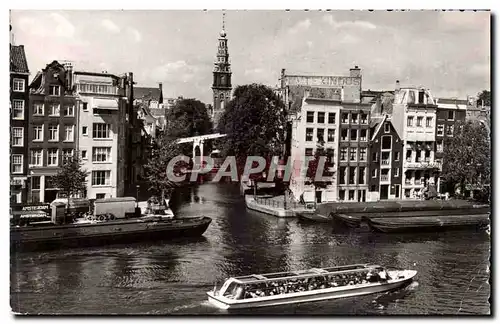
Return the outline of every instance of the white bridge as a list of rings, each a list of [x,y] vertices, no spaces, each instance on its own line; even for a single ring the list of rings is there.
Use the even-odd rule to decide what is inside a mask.
[[[203,145],[205,140],[209,140],[224,137],[227,135],[225,134],[216,133],[214,134],[210,134],[179,139],[175,142],[179,144],[184,143],[193,143],[193,157],[192,155],[193,160],[195,159],[196,155],[196,149],[198,148],[200,152],[200,157],[203,157]]]

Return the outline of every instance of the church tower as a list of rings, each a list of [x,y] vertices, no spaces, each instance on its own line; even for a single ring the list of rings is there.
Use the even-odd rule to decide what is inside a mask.
[[[218,48],[215,63],[214,61],[213,80],[212,88],[213,92],[213,110],[212,119],[215,127],[216,127],[219,119],[231,97],[232,84],[231,83],[231,70],[229,60],[228,46],[225,29],[225,12],[223,12],[223,18],[222,31],[220,32],[220,36],[218,40]]]

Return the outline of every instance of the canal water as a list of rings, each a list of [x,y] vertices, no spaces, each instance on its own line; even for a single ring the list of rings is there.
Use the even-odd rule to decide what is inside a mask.
[[[490,294],[489,276],[490,238],[485,232],[465,231],[425,234],[412,233],[404,235],[365,233],[335,229],[329,224],[304,224],[295,219],[282,219],[247,210],[236,186],[208,183],[181,194],[174,209],[179,216],[207,215],[214,220],[202,238],[179,241],[64,250],[52,252],[19,254],[11,260],[11,305],[14,312],[36,314],[249,314],[249,311],[227,312],[209,306],[205,292],[213,289],[215,283],[221,284],[226,277],[257,273],[274,272],[366,262],[418,270],[418,274],[415,281],[405,288],[389,293],[337,300],[255,309],[250,314],[360,314],[379,315],[402,314],[490,314],[489,298]]]

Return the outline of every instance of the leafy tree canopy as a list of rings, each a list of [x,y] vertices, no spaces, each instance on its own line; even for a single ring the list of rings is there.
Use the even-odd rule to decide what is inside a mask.
[[[59,188],[62,195],[69,198],[86,190],[86,177],[90,173],[82,169],[82,163],[80,158],[77,153],[75,156],[67,159],[52,180],[55,187]]]
[[[487,90],[484,90],[478,94],[478,98],[477,105],[479,106],[483,105],[486,106],[491,107],[491,92]]]
[[[285,125],[286,121],[284,104],[275,94],[271,88],[258,84],[251,84],[237,87],[234,92],[234,96],[219,119],[218,131],[228,135],[222,140],[220,149],[223,156],[236,156],[238,162],[238,169],[241,173],[242,168],[241,163],[245,160],[247,156],[261,156],[268,160],[270,156],[283,154],[283,149],[285,134]]]
[[[458,122],[455,126],[456,128],[453,137],[446,137],[444,144],[444,149],[442,177],[445,181],[454,186],[459,183],[463,194],[466,185],[484,188],[484,186],[490,184],[491,170],[491,154],[490,139],[488,131],[485,126],[476,121],[468,121],[466,122]]]

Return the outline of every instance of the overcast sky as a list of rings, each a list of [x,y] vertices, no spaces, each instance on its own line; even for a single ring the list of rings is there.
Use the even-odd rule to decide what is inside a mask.
[[[490,12],[450,12],[428,11],[395,12],[341,11],[226,11],[226,28],[233,75],[233,86],[255,82],[276,86],[282,67],[290,73],[299,73],[329,75],[348,75],[350,66],[358,65],[363,71],[363,89],[381,90],[393,89],[397,78],[404,85],[424,86],[431,89],[435,96],[464,98],[468,95],[490,88]],[[212,69],[217,47],[217,39],[222,26],[222,11],[13,11],[11,16],[16,45],[24,45],[32,77],[53,60],[73,60],[76,70],[99,71],[105,70],[117,74],[132,71],[139,86],[154,86],[163,81],[165,96],[195,97],[207,103],[211,102]]]

